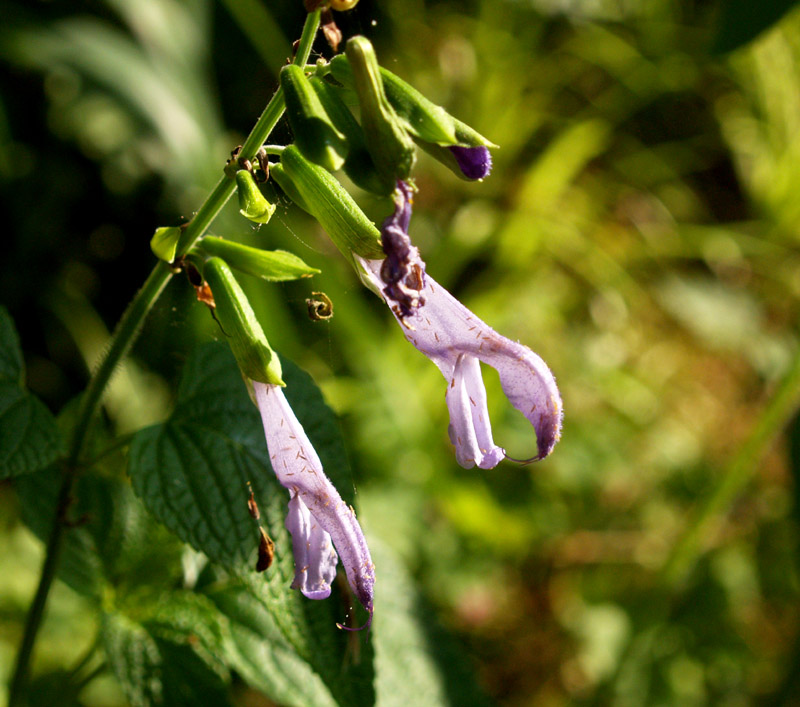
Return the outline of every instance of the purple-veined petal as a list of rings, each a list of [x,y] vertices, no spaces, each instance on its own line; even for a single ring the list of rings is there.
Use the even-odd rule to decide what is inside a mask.
[[[320,460],[288,403],[280,386],[265,384],[253,381],[253,388],[263,424],[272,467],[280,483],[299,497],[309,512],[311,517],[330,537],[343,564],[350,585],[362,605],[372,614],[373,606],[374,567],[363,533],[352,508],[346,504],[324,472]]]
[[[492,167],[492,163],[491,154],[488,148],[484,146],[471,147],[453,146],[448,147],[454,156],[462,172],[467,179],[474,180],[482,180],[490,174]]]
[[[449,436],[455,448],[457,462],[466,469],[475,465],[485,469],[494,468],[505,456],[504,450],[493,443],[487,406],[486,393],[482,378],[478,359],[462,353],[457,358],[452,379],[447,387],[446,400],[450,414]]]
[[[459,357],[464,355],[462,366],[471,358],[489,365],[498,371],[503,391],[513,406],[531,422],[537,434],[537,459],[542,459],[549,454],[560,437],[562,417],[562,402],[554,377],[543,360],[526,346],[503,337],[482,321],[428,275],[421,294],[426,303],[409,316],[399,317],[393,301],[383,295],[398,321],[405,336],[412,344],[435,363],[449,384],[454,380]],[[364,271],[364,277],[371,289],[382,292],[380,274],[382,261],[359,259]],[[489,423],[487,419],[478,429],[487,436],[479,445],[489,451],[494,448]],[[463,379],[470,382],[473,391],[483,390],[482,380],[478,386],[473,364],[473,373]],[[460,412],[453,429],[458,429],[466,417]]]
[[[330,536],[316,521],[299,495],[292,492],[285,524],[291,534],[295,564],[295,577],[291,587],[299,590],[309,599],[325,599],[331,594],[331,584],[335,577],[338,557],[333,547]]]

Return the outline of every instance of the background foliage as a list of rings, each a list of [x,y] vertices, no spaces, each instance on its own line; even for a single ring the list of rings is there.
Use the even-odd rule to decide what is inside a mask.
[[[800,184],[800,17],[789,3],[744,3],[487,0],[458,3],[412,0],[361,1],[356,11],[338,17],[345,34],[368,33],[387,66],[497,143],[494,174],[482,184],[466,184],[421,154],[411,232],[433,275],[497,330],[532,347],[551,365],[561,385],[566,413],[564,437],[551,458],[535,466],[462,471],[448,441],[442,376],[425,358],[409,348],[382,303],[365,291],[314,223],[291,206],[257,230],[230,209],[213,232],[265,247],[289,248],[324,272],[308,283],[244,284],[274,348],[310,373],[337,414],[351,463],[355,494],[377,565],[376,625],[373,642],[322,646],[320,655],[362,649],[354,674],[339,683],[320,664],[309,674],[275,615],[316,626],[341,618],[341,604],[309,606],[292,593],[285,612],[269,613],[292,571],[290,557],[281,557],[271,580],[254,585],[237,571],[240,547],[220,547],[211,565],[156,523],[133,494],[126,470],[127,445],[110,450],[79,488],[74,515],[93,510],[71,537],[35,657],[36,694],[83,705],[180,704],[201,689],[207,703],[321,704],[357,699],[382,704],[532,704],[705,705],[788,704],[800,690],[797,473],[800,463],[800,427],[792,418],[797,407]],[[68,426],[71,406],[120,313],[153,264],[147,243],[155,227],[190,217],[262,109],[303,20],[302,3],[190,0],[3,2],[0,126],[0,182],[6,246],[0,265],[0,297],[19,330],[28,387]],[[180,375],[195,344],[219,338],[218,330],[183,279],[174,279],[111,388],[99,438],[156,424],[181,425]],[[0,671],[8,677],[37,577],[54,486],[45,471],[0,484]],[[506,404],[496,377],[487,382],[497,441],[516,458],[531,454],[529,425]],[[1,321],[0,386],[18,386],[21,369]],[[312,288],[333,298],[336,316],[326,323],[308,321],[304,300]],[[40,453],[51,454],[58,444],[54,421],[20,389],[19,398],[47,421]],[[208,397],[229,385],[223,373],[187,382]],[[259,490],[272,532],[280,536],[283,498],[271,512],[269,489]],[[361,205],[378,221],[391,206],[360,194]],[[145,454],[152,428],[136,435],[132,449]]]

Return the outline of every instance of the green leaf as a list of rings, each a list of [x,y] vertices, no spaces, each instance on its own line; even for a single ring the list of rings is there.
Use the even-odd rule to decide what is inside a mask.
[[[219,657],[224,651],[224,644],[227,640],[227,623],[206,599],[190,592],[174,592],[157,598],[150,597],[150,601],[142,605],[132,604],[103,615],[102,626],[103,641],[108,660],[132,706],[167,705],[228,705],[227,686],[229,676]]]
[[[748,43],[775,24],[790,10],[798,4],[796,0],[770,0],[762,2],[754,2],[750,0],[725,0],[722,4],[722,8],[717,25],[717,30],[713,48],[714,53],[724,53],[732,51]]]
[[[5,308],[0,307],[0,479],[8,478],[45,468],[56,460],[62,452],[62,439],[54,418],[41,401],[23,388],[24,370],[22,353],[12,319]]]
[[[463,650],[456,644],[455,640],[438,625],[434,612],[428,607],[414,586],[414,581],[398,556],[384,543],[371,538],[371,551],[377,566],[381,566],[381,581],[376,584],[376,606],[380,606],[373,622],[377,703],[381,705],[407,704],[404,697],[413,693],[416,703],[430,705],[470,705],[476,707],[489,706],[493,704],[474,678],[475,672]]]
[[[249,683],[280,704],[321,706],[332,705],[371,707],[375,702],[372,643],[369,634],[345,632],[335,628],[335,621],[341,618],[345,600],[338,586],[334,585],[331,597],[323,601],[307,601],[297,592],[292,592],[288,601],[278,604],[270,587],[264,583],[233,581],[227,583],[217,583],[208,588],[208,596],[229,619],[232,642],[227,657],[230,666]],[[297,621],[287,632],[287,615]]]
[[[113,453],[104,453],[109,445],[116,444],[98,420],[91,436],[87,458],[102,456],[100,460],[82,472],[74,485],[66,515],[72,525],[65,534],[57,576],[81,594],[100,599],[108,582],[113,584],[117,594],[125,593],[143,583],[153,586],[170,586],[181,573],[180,561],[184,546],[148,513],[141,502],[134,494],[127,478],[121,474],[124,464],[123,448],[119,445]],[[62,479],[60,469],[56,465],[15,479],[15,486],[24,523],[44,542],[48,539],[56,509]],[[66,429],[72,424],[78,401],[74,400],[66,406],[59,418],[62,428]]]
[[[242,584],[211,593],[210,598],[229,619],[232,638],[232,643],[228,655],[229,664],[247,683],[268,695],[277,703],[299,707],[309,705],[324,707],[337,704],[325,683],[308,662],[299,656],[296,649],[284,635],[267,606]]]

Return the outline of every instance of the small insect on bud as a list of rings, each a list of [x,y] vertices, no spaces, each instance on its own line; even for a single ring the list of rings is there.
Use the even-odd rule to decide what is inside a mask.
[[[264,572],[270,567],[274,559],[274,543],[263,528],[259,526],[260,536],[256,569],[257,572]]]

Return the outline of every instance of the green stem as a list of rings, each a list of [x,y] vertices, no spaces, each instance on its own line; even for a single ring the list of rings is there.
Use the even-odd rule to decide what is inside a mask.
[[[267,153],[269,155],[275,156],[279,156],[284,151],[285,147],[280,145],[264,144],[263,148]]]
[[[82,397],[76,425],[72,433],[68,453],[63,465],[63,475],[47,545],[38,587],[26,619],[23,636],[9,689],[8,707],[16,707],[21,704],[27,683],[30,661],[37,634],[41,624],[48,595],[56,573],[64,536],[66,514],[70,501],[73,486],[80,464],[80,459],[91,424],[98,410],[106,387],[116,367],[129,351],[141,330],[145,319],[172,276],[170,269],[163,263],[158,263],[124,313],[113,334],[111,344]],[[224,175],[184,230],[177,254],[182,256],[202,235],[224,206],[235,190],[235,182]],[[252,159],[260,146],[264,143],[282,115],[285,105],[279,88],[269,102],[241,149],[241,157]],[[319,10],[307,15],[294,63],[303,66],[307,62],[319,25]]]
[[[758,461],[770,443],[800,406],[800,356],[799,352],[760,417],[754,429],[725,470],[713,491],[698,508],[683,535],[674,546],[663,568],[663,577],[671,584],[679,583],[687,574],[702,551],[702,543],[715,519],[726,510],[753,475]]]

